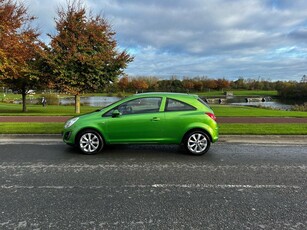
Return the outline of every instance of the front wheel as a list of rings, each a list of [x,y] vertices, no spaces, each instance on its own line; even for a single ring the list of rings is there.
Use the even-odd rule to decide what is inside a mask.
[[[195,132],[188,133],[185,138],[184,143],[186,149],[190,154],[197,155],[202,155],[206,153],[209,150],[211,142],[210,139],[207,134],[201,131],[193,131]]]
[[[97,131],[91,130],[85,130],[78,135],[78,146],[82,153],[87,154],[89,155],[99,153],[97,152],[101,151],[104,146],[104,142],[101,136]]]

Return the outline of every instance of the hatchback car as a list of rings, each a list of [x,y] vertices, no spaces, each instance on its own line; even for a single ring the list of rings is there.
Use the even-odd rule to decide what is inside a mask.
[[[106,145],[113,144],[183,144],[186,150],[190,153],[196,155],[201,155],[205,153],[209,150],[211,143],[218,141],[218,128],[213,110],[202,100],[196,95],[173,93],[143,93],[127,97],[106,107],[88,114],[75,117],[66,122],[63,133],[63,139],[65,143],[78,147],[84,154],[94,154],[100,152]]]

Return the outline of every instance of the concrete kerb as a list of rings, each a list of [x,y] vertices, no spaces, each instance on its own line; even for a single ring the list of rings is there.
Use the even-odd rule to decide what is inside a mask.
[[[0,143],[23,143],[27,143],[35,142],[38,140],[40,140],[40,142],[61,142],[62,140],[62,136],[59,134],[0,134]]]
[[[290,145],[307,145],[307,135],[220,135],[218,143],[244,143],[249,144],[247,143],[256,144],[277,144],[281,145],[285,144]],[[61,142],[62,138],[60,134],[0,134],[0,142],[20,143],[35,142],[36,140],[40,140],[43,142]]]
[[[263,144],[276,144],[281,145],[285,144],[290,145],[307,145],[307,135],[220,135],[220,142],[229,143],[242,143]]]

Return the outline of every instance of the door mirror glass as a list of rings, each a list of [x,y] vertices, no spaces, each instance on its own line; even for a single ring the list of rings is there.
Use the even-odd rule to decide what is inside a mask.
[[[120,111],[116,109],[112,112],[112,117],[118,117],[122,115]]]

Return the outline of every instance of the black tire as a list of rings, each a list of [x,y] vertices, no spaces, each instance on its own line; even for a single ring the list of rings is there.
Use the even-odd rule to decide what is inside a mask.
[[[187,134],[184,139],[184,145],[187,152],[193,155],[197,155],[199,156],[205,154],[209,150],[211,143],[211,141],[209,137],[205,132],[198,130],[194,131],[193,131]]]
[[[79,148],[81,152],[88,155],[92,155],[97,153],[101,151],[103,149],[104,145],[104,141],[102,137],[98,132],[94,130],[88,129],[89,130],[85,130],[78,134],[76,144],[77,142],[77,147]]]

